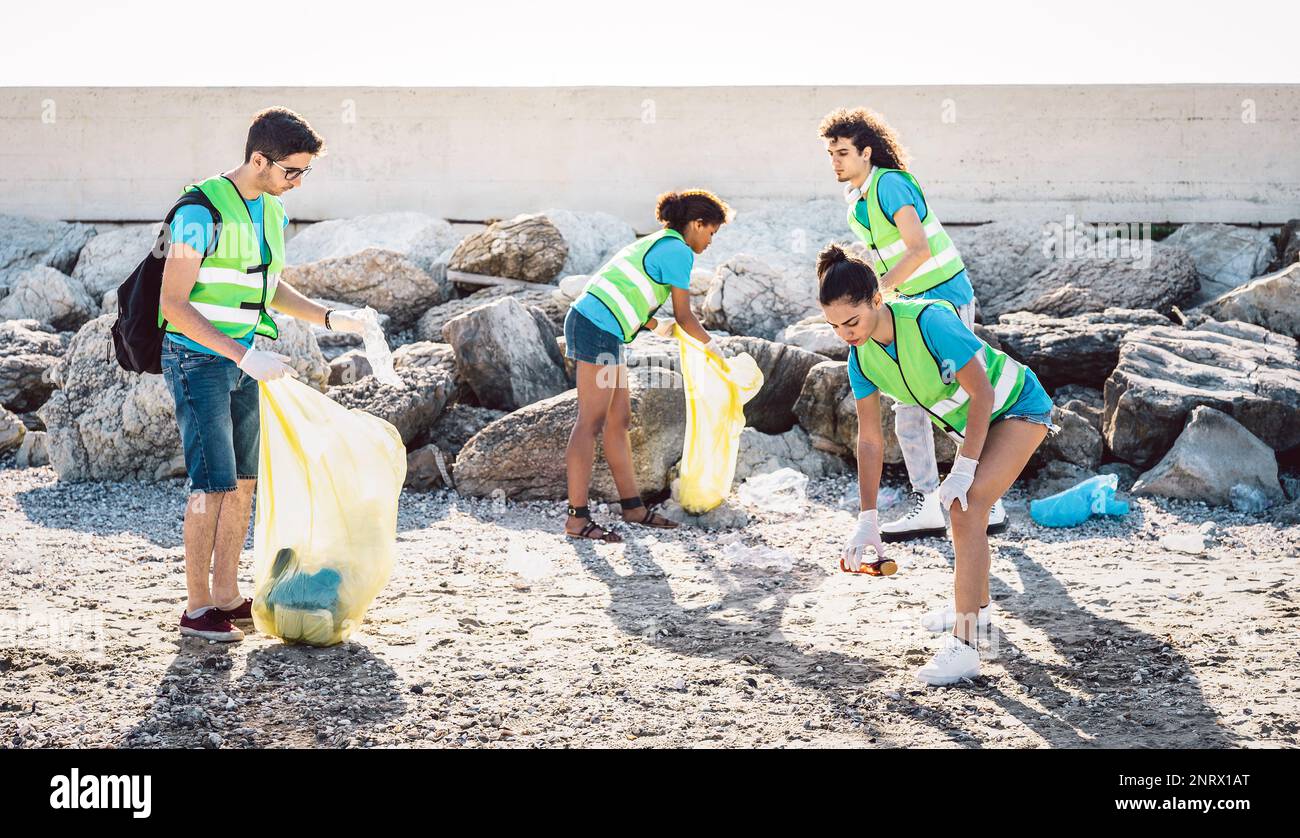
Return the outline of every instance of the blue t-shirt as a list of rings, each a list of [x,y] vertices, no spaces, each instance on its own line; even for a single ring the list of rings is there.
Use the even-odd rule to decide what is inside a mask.
[[[671,236],[666,236],[651,247],[644,260],[645,267],[649,276],[656,281],[689,290],[691,272],[693,268],[694,253],[684,241]],[[583,293],[571,306],[602,329],[623,339],[622,329],[614,315],[601,300],[591,294]]]
[[[894,218],[896,212],[903,206],[913,206],[919,218],[924,219],[926,215],[926,206],[922,193],[901,172],[887,172],[878,179],[877,194],[882,210],[891,223],[895,223]],[[966,305],[974,299],[973,288],[967,273],[964,269],[947,281],[918,295],[900,295],[902,299],[942,299],[950,301],[956,306]],[[860,199],[854,205],[854,216],[865,227],[870,228],[866,199]]]
[[[930,350],[941,362],[942,371],[954,374],[967,364],[983,346],[983,342],[950,310],[939,306],[929,306],[918,316],[918,323],[922,336]],[[1053,406],[1052,401],[1032,370],[1026,367],[1025,383],[1019,396],[1007,413],[1018,415],[1032,415],[1050,413]],[[869,396],[879,388],[866,377],[860,367],[856,349],[850,346],[849,359],[849,376],[854,398],[861,399]],[[897,361],[896,345],[892,343],[882,348]]]
[[[192,204],[181,207],[176,213],[170,226],[172,242],[184,242],[201,255],[207,252],[208,245],[214,234],[213,216],[205,207]],[[262,233],[264,213],[264,194],[252,200],[244,199],[257,235],[261,242],[262,262],[270,262],[271,255]],[[168,332],[167,339],[187,348],[209,354],[220,354],[181,334]],[[247,348],[252,346],[255,334],[251,331],[246,337],[236,341]],[[283,223],[287,227],[288,218],[286,213]]]

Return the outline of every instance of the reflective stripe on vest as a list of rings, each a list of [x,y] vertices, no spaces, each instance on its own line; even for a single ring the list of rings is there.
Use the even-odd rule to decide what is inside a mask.
[[[892,358],[876,341],[869,340],[855,349],[860,369],[880,390],[901,403],[920,405],[926,409],[933,423],[960,441],[965,431],[970,397],[954,376],[951,382],[945,382],[938,361],[927,345],[919,326],[919,315],[930,305],[941,305],[956,315],[956,308],[944,300],[900,301],[886,303],[887,310],[892,313],[895,333],[894,345],[897,359]],[[985,371],[994,392],[990,421],[998,418],[1016,402],[1024,386],[1026,368],[1014,359],[981,341],[981,348],[974,357]]]
[[[870,227],[862,225],[855,213],[856,203],[848,206],[849,226],[859,238],[870,247],[868,254],[877,275],[881,277],[902,259],[907,249],[899,230],[887,217],[880,205],[878,194],[878,182],[883,173],[898,172],[920,191],[919,185],[911,174],[901,170],[876,167],[872,172],[869,183],[860,200],[866,201]],[[921,221],[931,255],[904,281],[896,286],[898,293],[909,296],[922,293],[941,284],[965,268],[957,249],[927,203],[925,216]]]
[[[624,247],[591,278],[584,290],[606,305],[620,325],[625,343],[632,341],[640,329],[671,294],[671,285],[651,279],[645,268],[644,261],[653,245],[668,236],[684,241],[682,235],[669,227],[638,240]]]
[[[266,310],[266,305],[274,296],[284,261],[283,208],[276,196],[264,196],[262,234],[259,238],[248,208],[232,181],[219,175],[187,188],[201,190],[222,218],[215,248],[205,255],[189,297],[190,304],[218,330],[236,340],[246,337],[250,331],[273,338],[278,337],[278,328]],[[271,260],[264,265],[261,248],[264,237]],[[175,334],[181,331],[168,321],[166,330]],[[159,310],[159,324],[164,321]]]

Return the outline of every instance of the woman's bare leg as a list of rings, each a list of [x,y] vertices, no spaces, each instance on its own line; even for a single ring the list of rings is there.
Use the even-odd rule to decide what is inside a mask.
[[[1012,485],[1047,434],[1047,427],[1036,423],[1012,418],[995,422],[989,430],[972,485],[967,494],[968,507],[964,512],[959,503],[954,503],[950,510],[955,559],[954,588],[954,607],[957,619],[953,634],[972,645],[976,639],[977,608],[989,601],[989,577],[990,555],[986,530],[990,508]]]
[[[587,505],[594,458],[595,443],[605,426],[618,380],[622,376],[608,372],[609,366],[577,361],[578,416],[567,446],[565,454],[569,503],[576,507]],[[565,529],[576,536],[585,525],[587,519],[568,516]]]

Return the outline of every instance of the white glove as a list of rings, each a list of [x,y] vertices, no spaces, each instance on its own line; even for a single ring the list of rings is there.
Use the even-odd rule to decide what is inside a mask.
[[[675,324],[673,320],[658,320],[656,326],[653,330],[654,334],[664,338],[671,338],[673,335],[673,331]]]
[[[343,310],[333,309],[329,315],[329,323],[332,330],[362,334],[365,330],[368,319],[360,312],[363,310]]]
[[[247,349],[238,364],[239,368],[252,378],[258,381],[271,381],[284,377],[285,375],[296,376],[292,369],[285,363],[290,360],[287,356],[277,353],[253,349]]]
[[[707,341],[703,343],[703,349],[707,352],[712,354],[719,358],[724,358],[722,350],[717,340],[711,337]]]
[[[941,484],[939,490],[941,508],[946,510],[950,508],[954,501],[959,502],[963,511],[968,510],[967,493],[973,482],[978,462],[979,461],[959,455],[949,474]]]
[[[873,547],[878,561],[884,558],[884,548],[878,528],[878,511],[873,509],[860,512],[857,525],[842,553],[842,563],[849,571],[858,572],[863,562],[863,557],[867,547]]]

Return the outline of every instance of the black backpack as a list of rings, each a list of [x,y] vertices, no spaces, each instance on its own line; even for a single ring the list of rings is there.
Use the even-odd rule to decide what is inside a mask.
[[[182,195],[167,214],[158,238],[149,253],[117,289],[118,316],[111,328],[112,346],[120,366],[129,372],[162,374],[160,354],[166,325],[158,326],[158,315],[161,302],[162,276],[170,243],[170,225],[177,211],[184,206],[197,204],[206,208],[212,214],[214,229],[205,257],[214,251],[222,221],[220,213],[201,190],[195,189]]]

